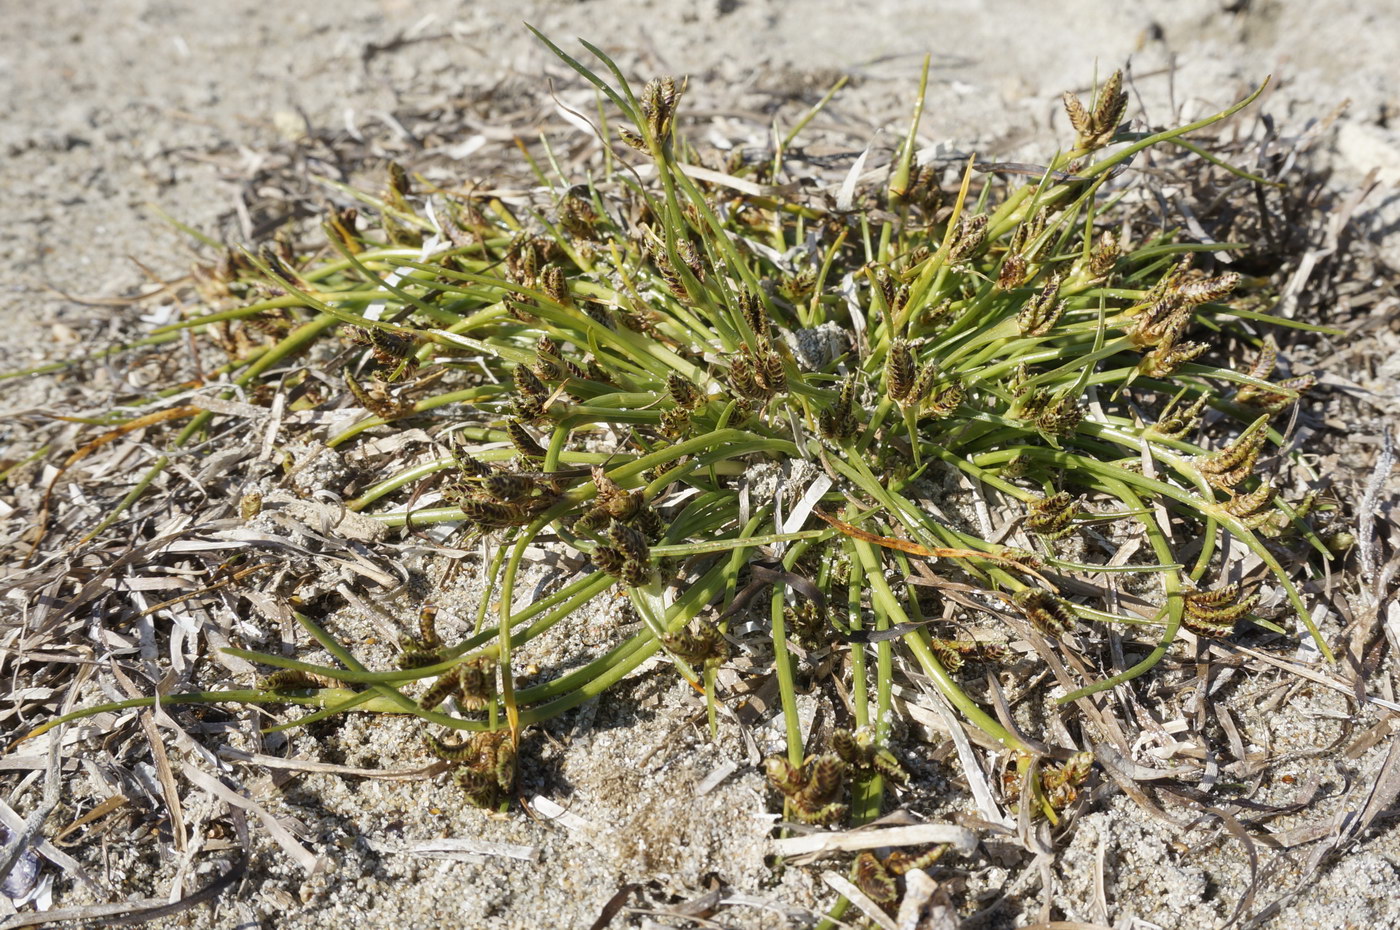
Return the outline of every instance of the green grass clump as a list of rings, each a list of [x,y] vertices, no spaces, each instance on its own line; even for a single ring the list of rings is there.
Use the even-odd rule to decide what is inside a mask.
[[[1148,673],[1187,628],[1198,636],[1226,636],[1243,620],[1277,631],[1298,623],[1330,654],[1271,538],[1290,531],[1327,551],[1258,465],[1282,439],[1274,424],[1307,384],[1270,382],[1271,343],[1242,371],[1227,366],[1209,346],[1237,320],[1284,323],[1238,299],[1239,275],[1206,271],[1213,246],[1183,243],[1169,230],[1137,238],[1125,223],[1132,188],[1119,177],[1132,158],[1237,113],[1259,94],[1187,126],[1145,135],[1122,128],[1126,97],[1115,74],[1087,106],[1070,97],[1076,144],[1039,169],[980,174],[974,161],[943,172],[915,160],[919,107],[883,187],[872,191],[853,176],[832,204],[796,203],[765,182],[781,163],[702,170],[675,128],[684,87],[662,78],[635,92],[605,54],[606,79],[549,45],[599,90],[598,130],[612,145],[604,177],[564,181],[557,165],[535,169],[558,205],[547,215],[512,209],[492,198],[422,190],[396,170],[383,197],[342,188],[362,205],[327,217],[325,248],[237,253],[201,274],[205,293],[235,306],[174,323],[148,340],[207,333],[230,353],[222,374],[257,404],[284,390],[291,409],[324,401],[293,358],[331,359],[362,419],[326,442],[338,449],[406,427],[433,427],[444,454],[373,483],[347,506],[394,528],[453,523],[496,544],[473,636],[444,644],[428,616],[395,670],[371,670],[306,614],[297,617],[339,664],[331,667],[235,648],[230,653],[282,670],[253,690],[172,695],[165,702],[301,703],[317,709],[296,724],[351,710],[406,713],[463,734],[463,742],[431,738],[473,801],[495,807],[510,796],[520,731],[600,694],[658,652],[707,695],[716,727],[717,674],[736,644],[770,661],[788,728],[787,754],[767,768],[792,817],[822,824],[878,814],[884,785],[903,776],[888,748],[897,659],[920,671],[969,723],[1014,754],[1021,776],[1036,770],[1037,747],[962,688],[959,666],[1009,655],[1005,640],[1027,639],[1057,655],[1104,626],[1143,640],[1143,659],[1098,679],[1079,664],[1070,702]],[[643,628],[608,651],[550,681],[516,690],[512,659],[521,645],[621,585]],[[799,667],[799,651],[848,650],[851,720],[828,747],[803,747],[796,709]],[[545,538],[579,553],[589,568],[549,596],[521,608],[517,583],[527,548]],[[1221,576],[1223,535],[1255,554],[1296,615],[1268,619],[1253,612],[1256,596]],[[945,493],[957,475],[1023,523],[1033,550],[986,537]],[[1052,817],[1089,769],[1083,755],[1064,756],[1033,779],[1034,805]],[[975,619],[1000,618],[1002,638],[942,639],[944,595]],[[1144,611],[1112,614],[1101,594],[1106,571],[1143,596]],[[1095,527],[1143,546],[1126,564],[1107,564],[1114,545],[1068,547]],[[225,429],[214,413],[191,410],[176,447]],[[735,636],[730,624],[758,603],[767,620],[762,642]],[[930,559],[940,573],[920,589],[905,584]],[[435,490],[442,506],[409,506]]]

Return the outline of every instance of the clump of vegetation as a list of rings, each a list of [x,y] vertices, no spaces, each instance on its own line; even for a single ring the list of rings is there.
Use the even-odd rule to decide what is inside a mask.
[[[819,825],[869,822],[880,814],[889,787],[908,778],[890,743],[899,670],[909,668],[1011,759],[1002,788],[1052,822],[1075,801],[1094,767],[1091,754],[1021,732],[995,700],[968,694],[971,668],[1032,657],[1052,663],[1068,704],[1148,674],[1188,630],[1197,637],[1230,636],[1242,622],[1277,632],[1304,631],[1330,656],[1295,583],[1300,548],[1332,551],[1306,521],[1311,500],[1286,501],[1275,489],[1283,420],[1308,386],[1307,378],[1271,381],[1276,348],[1266,336],[1246,363],[1221,357],[1219,333],[1241,320],[1275,324],[1240,275],[1213,268],[1209,253],[1238,244],[1199,244],[1123,222],[1132,188],[1120,175],[1133,158],[1239,112],[1258,94],[1190,125],[1148,134],[1124,128],[1125,95],[1117,72],[1087,101],[1066,97],[1075,143],[1044,166],[920,163],[915,153],[923,93],[891,170],[872,187],[858,165],[829,203],[796,202],[766,183],[768,163],[703,168],[677,129],[685,85],[664,77],[635,90],[605,54],[606,78],[549,45],[600,92],[596,131],[615,146],[607,176],[560,182],[542,165],[538,177],[557,197],[552,213],[521,212],[492,197],[424,188],[395,168],[382,196],[343,188],[361,204],[326,216],[324,247],[234,251],[200,271],[200,289],[216,309],[161,327],[145,344],[191,336],[228,354],[216,373],[245,402],[291,412],[348,402],[364,415],[323,443],[338,450],[411,428],[430,428],[438,452],[370,482],[345,507],[392,529],[450,524],[491,541],[488,584],[471,636],[445,643],[428,610],[395,669],[370,669],[299,604],[296,618],[338,665],[231,647],[226,652],[276,671],[248,690],[172,693],[163,703],[285,703],[315,708],[284,728],[352,711],[416,714],[471,803],[500,808],[513,798],[518,744],[531,727],[600,694],[658,653],[708,698],[711,729],[719,727],[720,671],[740,650],[776,677],[787,746],[765,769],[788,819]],[[642,627],[607,651],[550,680],[518,688],[514,658],[522,644],[621,587]],[[821,746],[804,745],[796,704],[805,667],[835,650],[850,714]],[[239,429],[208,405],[118,412],[85,450],[138,428],[185,420],[172,450]],[[543,539],[576,553],[587,568],[549,595],[522,607],[517,584],[527,549]],[[856,875],[875,901],[892,906],[907,863],[862,854]],[[1262,571],[1247,580],[1224,575],[1223,537],[1256,556]],[[89,536],[116,526],[168,459],[162,458]],[[1141,644],[1141,659],[1113,670],[1103,630]],[[1256,590],[1264,579],[1284,593],[1286,608],[1262,611]],[[78,711],[37,728],[147,702],[140,698]],[[765,618],[761,632],[738,632],[746,610]],[[241,518],[255,519],[262,501],[249,495]]]

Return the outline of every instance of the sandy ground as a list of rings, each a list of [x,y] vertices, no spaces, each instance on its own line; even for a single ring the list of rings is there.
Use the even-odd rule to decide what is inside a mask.
[[[323,0],[283,3],[144,0],[5,2],[5,37],[0,40],[0,289],[10,314],[0,342],[0,369],[38,363],[102,335],[125,311],[67,299],[125,296],[188,267],[186,237],[158,220],[153,206],[219,239],[265,232],[256,167],[313,127],[345,127],[420,157],[416,119],[442,105],[479,117],[480,144],[459,160],[462,175],[486,176],[511,150],[498,113],[557,124],[548,93],[577,94],[577,83],[519,25],[527,19],[560,42],[584,35],[639,72],[690,75],[696,134],[723,132],[723,113],[776,114],[790,122],[843,72],[854,78],[827,118],[855,150],[900,130],[924,54],[934,56],[925,140],[1013,160],[1044,152],[1066,136],[1058,95],[1130,61],[1136,112],[1155,125],[1217,109],[1268,73],[1277,81],[1263,105],[1285,135],[1337,116],[1320,162],[1336,192],[1351,191],[1375,168],[1379,183],[1355,218],[1390,266],[1400,268],[1400,102],[1393,50],[1400,45],[1400,4],[1193,1],[1174,3],[865,3],[710,0],[691,4],[613,0],[574,3]],[[537,824],[518,814],[493,822],[460,808],[450,785],[235,770],[243,785],[292,820],[327,866],[312,878],[262,838],[251,876],[235,893],[171,921],[170,926],[588,927],[623,883],[636,882],[658,903],[696,898],[722,883],[732,900],[713,926],[799,926],[833,896],[808,871],[767,869],[761,778],[732,735],[714,745],[690,722],[700,706],[669,678],[644,676],[549,730],[538,748],[550,776],[526,789],[561,802],[576,819]],[[965,879],[992,903],[1005,893],[1010,903],[979,918],[982,927],[1032,924],[1044,915],[1123,927],[1207,927],[1225,922],[1249,877],[1246,853],[1215,825],[1181,834],[1149,819],[1128,799],[1108,794],[1033,879],[1008,884],[1009,870],[988,859]],[[1337,863],[1309,873],[1307,849],[1255,893],[1261,906],[1303,882],[1272,925],[1326,928],[1400,925],[1400,841],[1392,810]],[[1240,719],[1259,751],[1297,753],[1297,765],[1259,795],[1280,804],[1315,786],[1318,812],[1348,809],[1353,787],[1373,782],[1390,743],[1324,755],[1355,706],[1322,691]],[[1368,469],[1381,421],[1396,422],[1395,337],[1382,318],[1367,330],[1368,350],[1334,355],[1339,374],[1374,391],[1367,423],[1348,423],[1355,475]],[[292,739],[291,755],[350,765],[414,766],[424,761],[404,723],[362,720]],[[85,858],[126,894],[168,895],[171,865],[117,840]],[[429,858],[394,851],[437,836],[468,836],[538,847],[538,860]],[[61,403],[64,387],[32,382],[4,387],[0,409]],[[341,618],[347,637],[368,639],[377,620],[350,612]],[[585,617],[557,636],[600,637],[607,617]],[[613,925],[693,926],[660,914],[619,917]],[[737,772],[699,799],[694,785],[731,761]],[[1381,725],[1384,713],[1369,709],[1351,721],[1357,733]],[[541,666],[564,646],[559,638],[539,645]],[[14,427],[0,424],[0,443],[23,445]],[[470,584],[457,593],[461,614],[473,605]],[[1398,489],[1393,480],[1381,498],[1390,509]],[[1255,703],[1246,682],[1238,706]]]

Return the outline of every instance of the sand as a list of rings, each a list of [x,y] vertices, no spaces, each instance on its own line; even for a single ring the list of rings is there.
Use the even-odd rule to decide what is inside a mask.
[[[905,120],[923,55],[933,55],[924,141],[1012,161],[1036,159],[1067,136],[1058,95],[1130,61],[1134,112],[1154,126],[1216,110],[1271,73],[1275,83],[1261,105],[1284,137],[1314,128],[1322,139],[1311,157],[1338,199],[1375,180],[1352,221],[1368,257],[1361,280],[1325,285],[1371,310],[1351,344],[1314,347],[1307,361],[1368,395],[1327,401],[1318,448],[1341,468],[1342,493],[1355,502],[1400,391],[1392,268],[1400,267],[1400,134],[1394,49],[1400,46],[1400,10],[1392,4],[1246,2],[1004,4],[740,0],[543,3],[323,0],[283,3],[128,0],[7,3],[0,52],[0,286],[9,314],[0,343],[0,370],[40,363],[132,323],[128,309],[73,299],[127,297],[188,267],[188,238],[159,219],[157,209],[216,238],[243,239],[277,221],[278,192],[259,188],[302,170],[282,168],[310,128],[343,128],[407,159],[430,157],[438,170],[485,178],[512,155],[511,133],[559,123],[551,95],[582,101],[576,80],[523,30],[526,19],[564,44],[581,35],[612,51],[635,73],[689,75],[696,136],[727,132],[726,113],[792,121],[843,72],[854,77],[822,122],[846,158],[870,143],[889,146]],[[532,737],[525,792],[567,809],[566,817],[482,816],[442,779],[376,780],[233,765],[225,775],[285,821],[319,865],[310,875],[249,818],[255,857],[235,891],[156,925],[203,927],[589,927],[624,884],[640,887],[610,926],[696,926],[683,909],[726,927],[804,926],[835,897],[811,868],[769,869],[771,815],[761,772],[732,728],[710,741],[697,697],[665,670],[645,672]],[[1010,927],[1052,918],[1120,928],[1222,926],[1250,885],[1249,853],[1208,810],[1221,795],[1166,812],[1191,829],[1164,825],[1110,787],[1039,864],[991,848],[942,872],[983,910],[965,926]],[[1253,802],[1306,807],[1268,822],[1273,832],[1364,808],[1380,775],[1395,768],[1390,712],[1282,678],[1229,681],[1223,692],[1247,756],[1287,756],[1261,773],[1238,767],[1224,778],[1254,786]],[[1392,807],[1365,833],[1345,837],[1335,855],[1313,862],[1326,837],[1294,851],[1255,886],[1252,913],[1281,901],[1265,926],[1400,926],[1400,835]],[[430,761],[409,721],[361,717],[256,746],[251,713],[196,734],[204,742],[350,766],[410,768]],[[179,862],[164,839],[126,825],[69,850],[122,897],[167,896]],[[926,757],[913,733],[903,735],[924,787],[920,811],[940,819],[967,808],[954,763]],[[527,657],[545,667],[583,643],[609,642],[626,616],[574,617]],[[0,410],[51,409],[104,385],[100,372],[91,384],[34,380],[0,387]],[[435,859],[411,849],[444,836],[533,848],[527,859],[465,854]],[[382,618],[350,608],[335,619],[342,634],[388,665]],[[93,767],[73,777],[59,828],[113,790]],[[205,856],[181,876],[186,894],[213,878],[231,837],[204,836]],[[467,132],[436,153],[419,150],[434,111],[450,111]],[[479,593],[468,582],[443,593],[446,623],[464,622]],[[219,802],[184,783],[187,821],[207,824]],[[38,800],[35,786],[3,772],[8,803],[23,814]],[[59,879],[55,907],[87,905],[93,894]],[[1393,477],[1379,492],[1381,522],[1392,519],[1400,484]],[[0,421],[0,445],[25,449],[22,423]],[[1189,695],[1166,694],[1160,719],[1192,712]],[[1369,672],[1381,692],[1397,672],[1391,655]],[[696,786],[730,767],[734,771],[700,797]],[[756,736],[776,742],[780,721]],[[171,744],[181,764],[197,755]]]

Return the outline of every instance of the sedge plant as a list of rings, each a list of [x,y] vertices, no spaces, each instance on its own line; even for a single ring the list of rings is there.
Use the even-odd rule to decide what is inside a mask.
[[[1007,657],[1009,641],[1031,637],[1060,650],[1080,632],[1110,627],[1143,642],[1141,659],[1098,677],[1085,673],[1066,703],[1147,675],[1187,632],[1226,637],[1241,622],[1304,633],[1331,657],[1276,541],[1289,533],[1326,554],[1301,502],[1285,502],[1259,464],[1280,447],[1285,415],[1309,383],[1271,380],[1272,342],[1244,366],[1217,357],[1207,336],[1239,322],[1301,326],[1240,302],[1240,276],[1210,270],[1210,251],[1240,245],[1187,243],[1169,229],[1136,238],[1125,223],[1133,158],[1240,112],[1260,93],[1188,125],[1148,134],[1124,128],[1125,94],[1115,73],[1087,104],[1067,96],[1074,144],[1031,173],[981,173],[975,159],[946,168],[916,158],[923,95],[887,175],[874,190],[851,181],[839,202],[797,202],[767,183],[772,164],[703,169],[677,129],[685,86],[663,77],[637,90],[601,50],[596,71],[540,37],[599,93],[596,129],[610,154],[603,177],[563,180],[557,165],[535,166],[554,208],[540,213],[469,193],[423,188],[397,169],[380,195],[326,182],[359,205],[326,216],[324,247],[232,252],[200,273],[201,293],[222,305],[161,328],[140,343],[149,346],[195,333],[228,353],[217,374],[258,403],[271,403],[272,384],[302,407],[325,402],[293,363],[318,345],[359,421],[320,442],[338,450],[409,427],[431,428],[441,452],[369,484],[347,506],[394,529],[450,524],[489,540],[488,587],[469,637],[444,643],[428,610],[395,669],[370,669],[305,610],[295,616],[335,664],[233,648],[229,652],[274,671],[255,688],[167,695],[162,703],[279,703],[312,708],[288,727],[351,711],[416,714],[472,802],[496,807],[510,798],[521,732],[599,695],[658,653],[707,698],[713,728],[726,697],[719,673],[737,647],[760,656],[776,678],[788,744],[766,769],[790,818],[820,824],[872,820],[902,769],[889,751],[896,667],[916,669],[968,724],[1005,749],[1038,808],[1052,817],[1093,762],[1079,754],[1056,763],[963,685],[963,664]],[[621,588],[641,626],[608,650],[549,681],[517,689],[513,658],[524,642]],[[841,650],[852,719],[825,746],[804,746],[796,705],[803,655]],[[518,591],[526,552],[544,538],[579,555],[587,568],[548,596],[522,607]],[[1224,537],[1254,553],[1288,609],[1264,616],[1252,591],[1221,577]],[[1030,544],[1017,546],[937,499],[950,486],[994,504]],[[1001,640],[950,637],[940,613],[951,602],[1003,625]],[[231,429],[211,409],[177,408],[162,419],[185,422],[170,448]],[[1103,551],[1065,543],[1098,527],[1142,543],[1121,565]],[[1147,610],[1116,613],[1100,595],[1105,572],[1140,591]],[[89,536],[110,529],[149,483],[149,472]],[[151,703],[139,698],[71,713],[33,731],[94,713]],[[138,410],[101,423],[112,436],[142,417]],[[739,620],[758,617],[762,633],[739,635]]]

